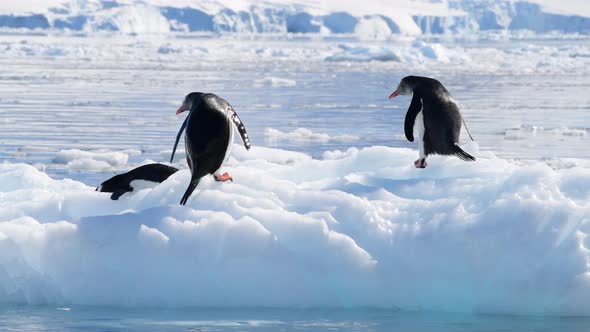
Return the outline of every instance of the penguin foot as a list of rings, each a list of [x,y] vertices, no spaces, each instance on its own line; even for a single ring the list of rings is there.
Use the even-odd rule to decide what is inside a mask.
[[[416,168],[426,168],[428,164],[427,165],[426,159],[419,159],[415,161],[414,164]]]
[[[229,180],[229,181],[233,182],[233,178],[229,175],[230,174],[226,172],[221,175],[214,174],[214,177],[215,181],[221,182],[225,182]]]

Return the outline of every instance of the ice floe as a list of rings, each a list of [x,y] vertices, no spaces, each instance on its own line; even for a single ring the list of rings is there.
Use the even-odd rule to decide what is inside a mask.
[[[106,194],[93,191],[95,187],[71,180],[54,180],[30,165],[5,163],[0,165],[0,302],[102,305],[164,307],[193,306],[375,306],[462,311],[561,314],[589,314],[590,278],[590,169],[579,167],[555,170],[540,162],[521,166],[466,146],[479,157],[476,163],[464,163],[456,158],[434,157],[425,171],[413,168],[414,150],[378,146],[325,153],[319,160],[302,153],[255,147],[249,152],[236,145],[227,169],[234,177],[235,183],[219,183],[205,177],[185,208],[177,205],[191,175],[184,169],[153,189],[140,190],[113,202]]]
[[[270,128],[266,128],[264,133],[267,140],[275,141],[286,140],[302,142],[308,141],[313,142],[327,142],[331,141],[346,142],[350,142],[358,140],[360,138],[357,136],[348,134],[331,136],[327,134],[323,133],[318,133],[306,128],[298,128],[292,131],[288,132],[284,132],[276,129]]]

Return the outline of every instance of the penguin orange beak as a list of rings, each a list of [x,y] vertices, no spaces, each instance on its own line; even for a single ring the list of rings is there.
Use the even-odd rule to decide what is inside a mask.
[[[176,115],[177,115],[185,111],[184,107],[182,106],[176,111]]]
[[[392,99],[397,96],[399,92],[397,91],[399,90],[395,90],[389,97],[389,99]]]

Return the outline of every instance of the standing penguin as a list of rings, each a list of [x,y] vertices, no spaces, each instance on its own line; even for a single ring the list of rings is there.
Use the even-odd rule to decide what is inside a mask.
[[[415,76],[407,76],[401,80],[397,88],[389,97],[391,99],[398,95],[413,95],[410,105],[405,117],[404,129],[406,137],[410,142],[414,142],[414,124],[416,124],[416,133],[418,137],[419,149],[419,159],[414,162],[415,168],[423,168],[427,167],[426,158],[429,154],[454,155],[465,161],[475,161],[475,158],[463,150],[458,145],[461,127],[462,118],[458,107],[444,86],[438,81],[431,78]],[[469,131],[466,127],[469,136],[473,140]]]
[[[220,175],[219,170],[224,161],[228,158],[233,142],[233,125],[236,126],[246,149],[250,150],[250,142],[245,128],[237,114],[228,102],[214,94],[197,92],[192,92],[186,96],[181,106],[175,114],[179,114],[186,111],[191,111],[179,130],[172,153],[170,162],[172,162],[182,132],[186,127],[185,144],[187,162],[192,174],[190,183],[179,203],[184,206],[202,177],[208,174],[213,174],[216,181],[234,180],[227,172]]]

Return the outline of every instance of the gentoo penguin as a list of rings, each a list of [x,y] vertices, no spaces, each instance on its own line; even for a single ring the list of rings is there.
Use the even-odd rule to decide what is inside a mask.
[[[415,168],[423,168],[427,167],[426,158],[429,154],[454,155],[465,161],[475,161],[475,158],[463,150],[458,146],[462,120],[459,108],[446,89],[439,81],[431,78],[415,76],[407,76],[401,80],[397,88],[389,97],[391,99],[398,95],[413,95],[410,105],[405,117],[404,129],[406,137],[410,142],[414,142],[414,124],[416,124],[416,133],[419,145],[419,159],[414,162]],[[469,131],[466,127],[469,136],[473,140]]]
[[[192,92],[186,96],[181,106],[175,114],[179,114],[186,111],[190,111],[178,133],[171,157],[171,163],[182,132],[186,127],[185,140],[185,146],[187,162],[192,174],[190,183],[179,203],[184,206],[202,177],[208,174],[213,174],[216,181],[233,181],[233,179],[227,172],[222,174],[219,171],[222,164],[228,158],[233,142],[233,125],[236,126],[246,149],[250,150],[250,141],[244,125],[231,105],[225,100],[212,93]]]
[[[175,168],[163,164],[155,163],[138,167],[126,173],[117,175],[103,182],[100,186],[96,188],[96,191],[112,193],[111,198],[112,200],[116,200],[125,193],[134,191],[143,187],[140,181],[147,181],[153,183],[160,183],[179,170]]]

